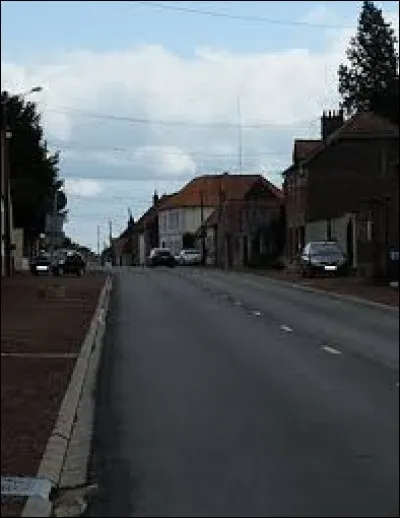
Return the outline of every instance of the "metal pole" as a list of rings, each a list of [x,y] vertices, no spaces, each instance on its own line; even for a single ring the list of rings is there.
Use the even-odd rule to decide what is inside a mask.
[[[242,121],[241,114],[240,97],[238,97],[237,103],[238,125],[238,160],[239,174],[241,174],[242,170],[242,156],[243,152],[242,147]]]
[[[205,245],[205,238],[204,217],[204,192],[202,189],[200,192],[200,198],[201,218],[201,234],[202,254],[202,264],[205,265],[206,258],[205,255],[206,248]]]
[[[5,241],[4,245],[5,249],[4,253],[5,259],[5,272],[6,276],[10,276],[12,271],[11,264],[11,205],[10,182],[9,145],[7,137],[7,124],[8,120],[7,105],[8,98],[6,98],[2,104],[3,110],[2,146],[2,164],[4,180],[4,205],[5,215],[4,219],[5,225],[5,236],[4,234]]]
[[[5,231],[6,227],[5,216],[6,212],[5,193],[5,132],[2,127],[1,132],[1,199],[2,209],[1,234],[1,275],[5,274],[5,264],[6,259],[5,248]]]
[[[113,244],[112,241],[112,224],[111,220],[108,221],[109,231],[109,239],[110,255],[110,259],[112,266],[114,262]]]
[[[51,231],[51,243],[50,247],[51,257],[53,258],[56,246],[56,242],[57,224],[56,220],[57,218],[57,202],[58,198],[57,194],[57,190],[55,190],[53,196],[52,218]]]
[[[97,253],[99,259],[100,257],[100,225],[97,225]]]

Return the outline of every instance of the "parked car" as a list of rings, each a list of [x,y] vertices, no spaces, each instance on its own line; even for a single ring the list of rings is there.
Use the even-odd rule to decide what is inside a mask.
[[[30,270],[33,275],[37,275],[44,274],[48,275],[51,274],[51,258],[50,254],[45,252],[41,252],[40,254],[33,258],[30,262]]]
[[[178,262],[182,265],[197,265],[201,264],[202,258],[201,253],[196,249],[184,249],[180,251]]]
[[[346,275],[349,271],[349,264],[346,256],[339,246],[337,242],[333,241],[314,241],[306,244],[300,256],[300,268],[301,272],[304,277],[313,276],[318,273],[341,275]]]
[[[149,267],[164,266],[173,267],[177,264],[175,258],[170,250],[166,248],[155,248],[151,250],[147,263]]]
[[[85,261],[80,253],[74,250],[57,250],[54,255],[52,265],[52,270],[53,274],[57,276],[65,274],[74,274],[80,276],[84,274],[86,270],[86,265]]]

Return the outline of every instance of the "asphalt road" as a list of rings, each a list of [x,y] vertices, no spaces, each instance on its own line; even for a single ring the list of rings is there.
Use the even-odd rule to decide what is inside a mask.
[[[88,516],[399,516],[399,406],[398,370],[399,364],[398,313],[334,299],[326,295],[306,292],[266,279],[238,274],[177,268],[172,270],[135,269],[117,272],[106,334],[106,344],[99,376],[93,458],[100,492],[89,508]]]

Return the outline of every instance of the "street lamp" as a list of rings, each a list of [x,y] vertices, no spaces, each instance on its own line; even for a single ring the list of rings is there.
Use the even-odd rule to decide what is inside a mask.
[[[10,172],[9,168],[10,164],[8,151],[9,151],[8,140],[12,138],[12,134],[7,127],[7,105],[9,101],[9,97],[7,96],[2,101],[2,117],[3,121],[1,135],[1,197],[4,198],[4,242],[4,248],[5,270],[6,275],[9,276],[12,270],[11,265],[11,213]],[[43,91],[41,86],[35,86],[29,90],[15,96],[13,96],[24,99],[27,95]],[[3,234],[2,239],[1,262],[3,263]],[[0,266],[3,272],[3,264]]]

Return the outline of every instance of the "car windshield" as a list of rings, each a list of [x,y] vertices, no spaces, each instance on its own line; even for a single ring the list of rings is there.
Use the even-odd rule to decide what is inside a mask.
[[[312,243],[310,247],[311,256],[312,255],[325,256],[341,256],[343,255],[339,247],[336,243]]]
[[[165,248],[160,248],[162,249],[153,249],[150,254],[150,257],[159,256],[169,256],[171,255],[171,251],[170,250]]]

